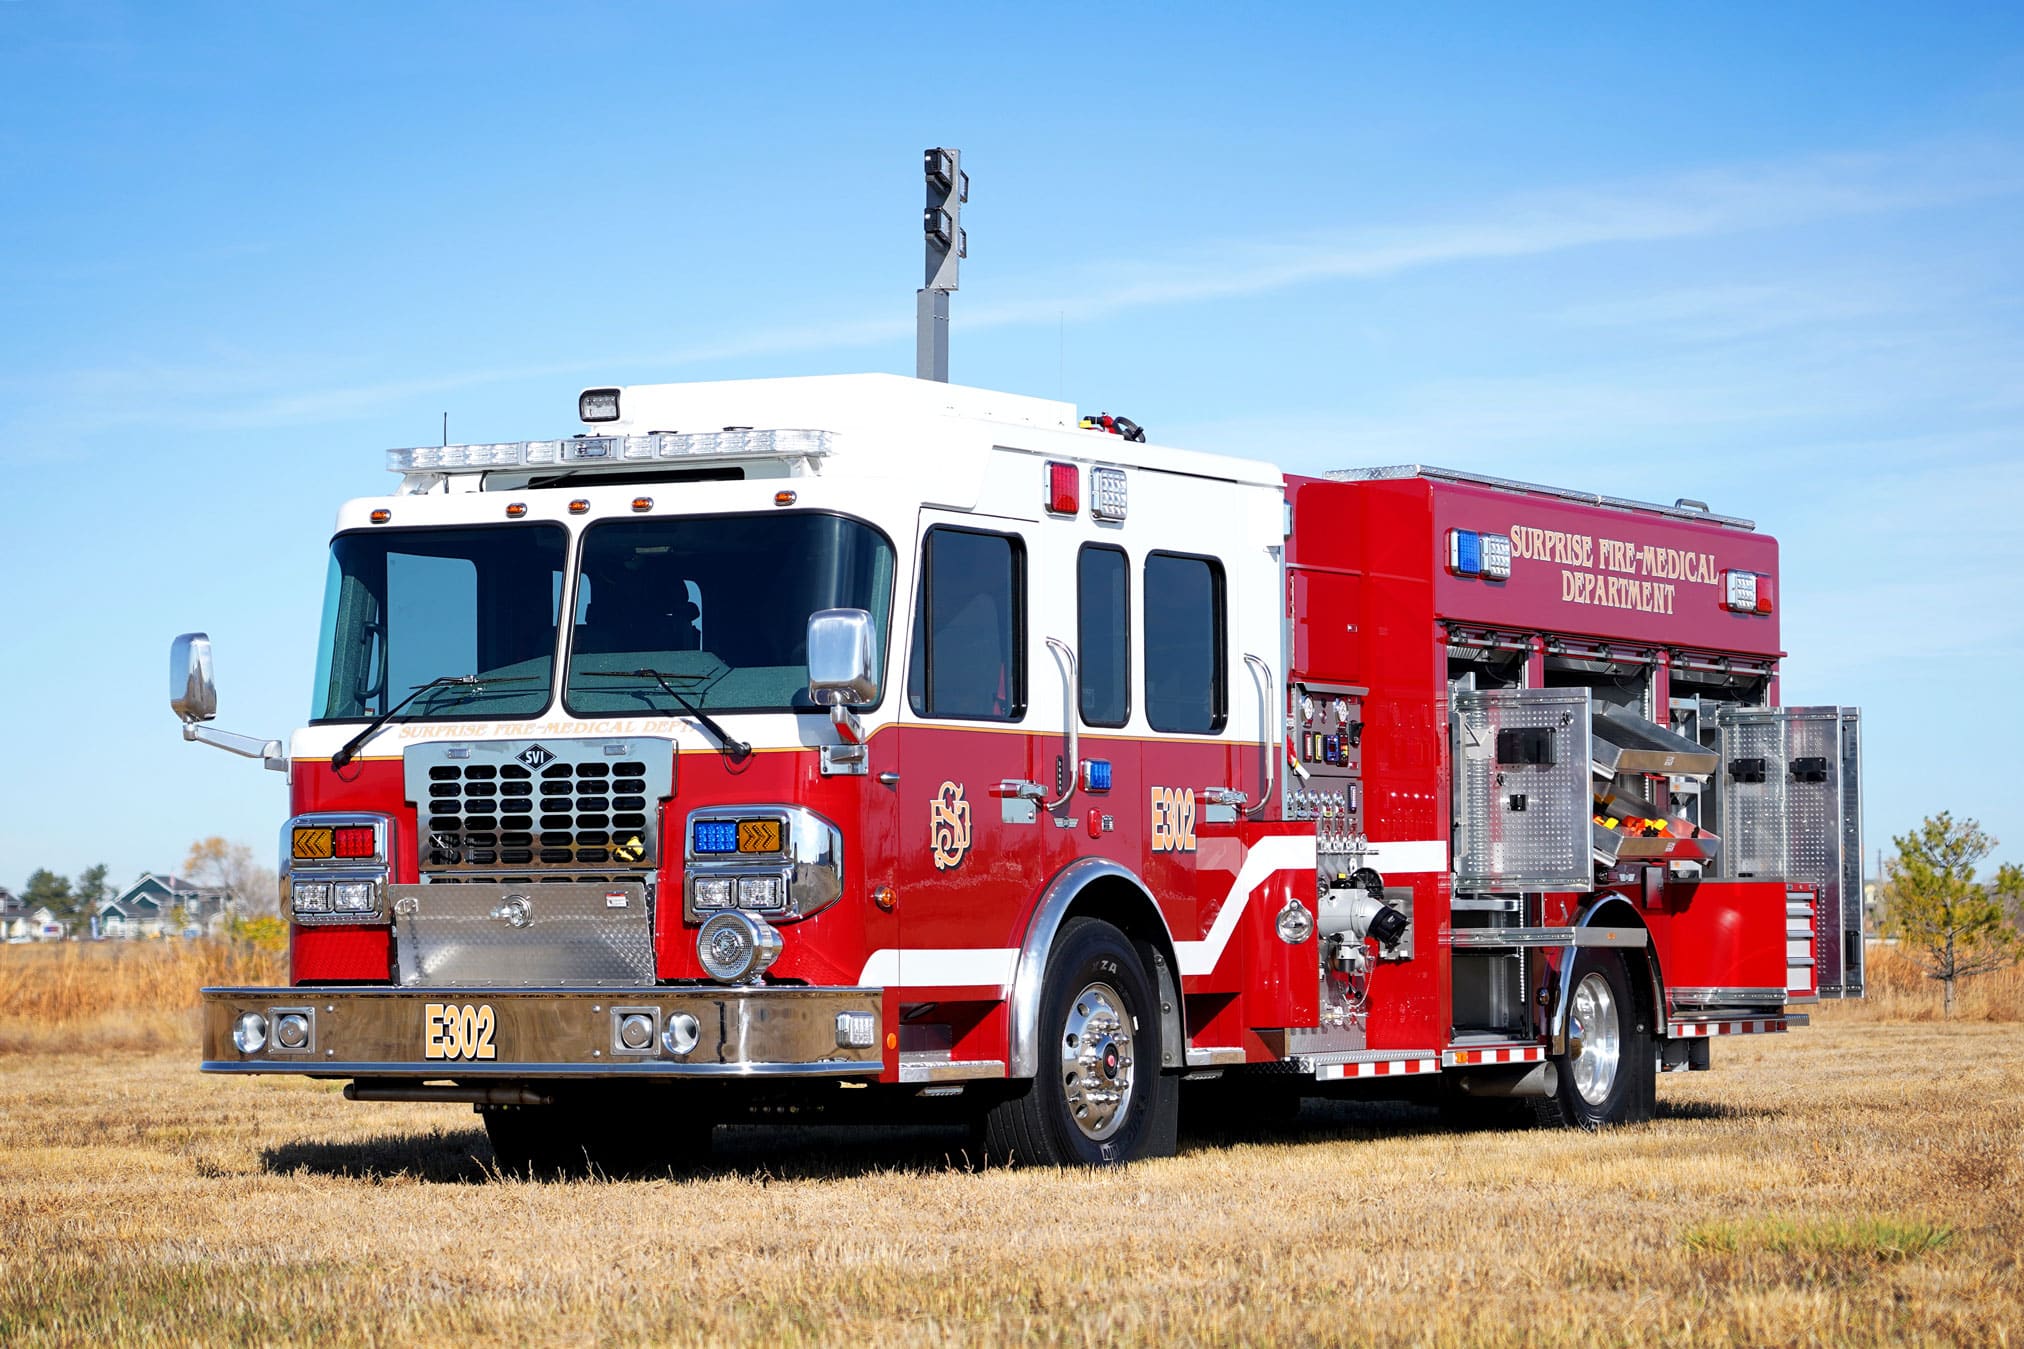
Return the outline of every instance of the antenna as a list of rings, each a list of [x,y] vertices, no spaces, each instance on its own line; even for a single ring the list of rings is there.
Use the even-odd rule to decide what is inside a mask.
[[[925,285],[917,294],[917,378],[948,382],[949,297],[958,287],[959,260],[967,255],[967,236],[960,222],[960,211],[969,194],[968,176],[960,168],[960,150],[940,147],[924,150],[924,175],[926,182],[926,203],[922,217],[925,240]]]
[[[447,411],[442,412],[442,445],[447,448]]]

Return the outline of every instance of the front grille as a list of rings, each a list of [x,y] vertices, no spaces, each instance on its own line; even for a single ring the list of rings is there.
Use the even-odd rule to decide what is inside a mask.
[[[608,745],[604,742],[494,742],[471,746],[417,746],[408,750],[407,779],[421,829],[421,870],[433,880],[585,880],[633,878],[659,861],[658,815],[661,801],[671,793],[672,753],[664,740]],[[615,747],[631,753],[622,757],[609,752]]]

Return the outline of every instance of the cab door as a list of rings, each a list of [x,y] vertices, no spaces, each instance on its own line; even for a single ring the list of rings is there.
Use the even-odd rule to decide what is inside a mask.
[[[1026,914],[1068,842],[1050,807],[1073,768],[1061,758],[1064,671],[1034,614],[1034,598],[1048,582],[1029,522],[946,512],[921,512],[900,719],[900,981],[909,997],[996,998],[1011,981]]]

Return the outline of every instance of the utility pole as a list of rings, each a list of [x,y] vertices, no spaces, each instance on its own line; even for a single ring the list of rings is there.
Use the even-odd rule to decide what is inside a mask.
[[[951,293],[958,288],[959,260],[967,255],[967,238],[960,222],[960,211],[969,194],[968,176],[960,169],[960,151],[952,148],[932,148],[923,152],[927,202],[922,216],[925,239],[925,285],[917,294],[917,378],[948,382],[948,333]]]

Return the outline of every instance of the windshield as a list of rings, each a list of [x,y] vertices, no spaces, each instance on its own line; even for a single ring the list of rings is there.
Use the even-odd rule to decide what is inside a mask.
[[[595,524],[586,530],[564,706],[575,715],[665,715],[682,711],[660,680],[704,711],[774,711],[814,709],[807,690],[806,629],[810,613],[827,607],[868,610],[879,645],[874,668],[881,670],[894,562],[892,546],[877,530],[859,521],[820,512],[628,520]]]
[[[402,718],[486,719],[535,715],[548,705],[568,538],[562,526],[541,524],[346,533],[334,539],[320,639],[314,720],[361,720],[379,716],[431,681],[470,675],[492,678],[497,684],[446,684],[422,694],[402,712]]]

